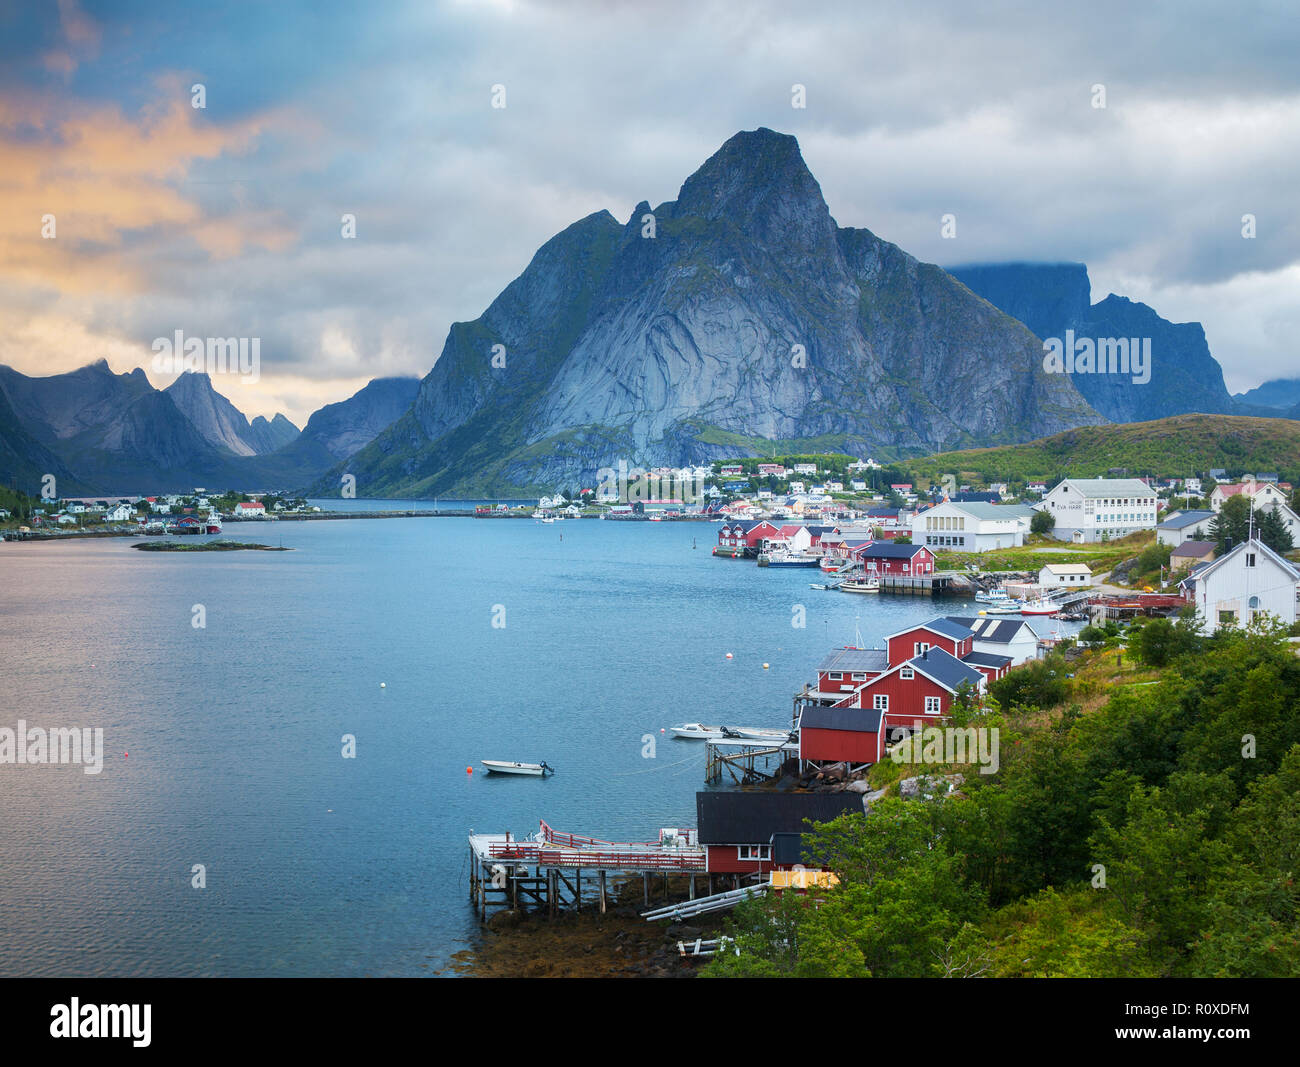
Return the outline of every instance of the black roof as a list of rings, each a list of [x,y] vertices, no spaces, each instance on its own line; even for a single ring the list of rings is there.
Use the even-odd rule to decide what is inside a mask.
[[[908,665],[921,672],[952,692],[956,692],[962,682],[966,682],[974,686],[978,686],[983,677],[977,669],[967,665],[943,649],[932,647],[922,654],[907,661]]]
[[[974,633],[976,640],[990,643],[1007,644],[1014,640],[1022,628],[1028,625],[1020,619],[1005,619],[989,616],[987,617],[948,617],[949,621],[966,628]]]
[[[697,793],[697,823],[700,843],[705,844],[769,844],[777,833],[799,833],[807,829],[803,821],[826,822],[846,813],[863,811],[862,797],[855,793],[782,793],[717,791]]]
[[[882,712],[876,709],[827,707],[814,705],[804,708],[799,723],[801,728],[878,733]]]
[[[1003,500],[1000,493],[988,491],[966,491],[950,495],[949,500],[954,503],[971,502],[999,503]]]
[[[961,658],[962,662],[969,665],[999,668],[1005,667],[1011,663],[1011,657],[981,652],[972,652]]]

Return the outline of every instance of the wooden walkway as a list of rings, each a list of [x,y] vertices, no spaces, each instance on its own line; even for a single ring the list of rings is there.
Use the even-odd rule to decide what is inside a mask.
[[[694,831],[678,831],[682,845],[659,842],[611,842],[554,830],[542,819],[538,834],[524,840],[508,834],[470,834],[470,901],[485,920],[489,904],[515,909],[532,904],[553,916],[568,906],[580,911],[584,901],[583,871],[589,872],[588,889],[595,888],[594,900],[602,914],[608,909],[610,876],[642,876],[647,903],[651,875],[688,874],[692,899],[695,895],[695,875],[706,871],[706,851],[694,843]]]

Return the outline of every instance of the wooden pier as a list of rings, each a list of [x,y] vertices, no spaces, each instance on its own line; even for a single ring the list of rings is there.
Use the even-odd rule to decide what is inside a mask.
[[[773,778],[787,758],[798,755],[798,744],[788,741],[778,745],[771,742],[739,739],[706,739],[706,769],[705,780],[708,785],[722,783],[724,773],[730,776],[733,783],[739,785],[753,784]]]
[[[507,834],[469,834],[470,901],[484,921],[490,906],[518,909],[530,906],[552,917],[568,907],[579,912],[585,903],[605,913],[610,902],[610,878],[621,879],[641,875],[647,907],[649,902],[651,876],[688,875],[691,900],[696,896],[696,874],[706,872],[705,850],[694,843],[694,830],[676,831],[674,841],[634,843],[610,842],[554,830],[542,819],[539,832],[532,837],[520,839]],[[588,879],[584,888],[584,870]]]
[[[957,576],[944,573],[937,573],[929,575],[915,575],[911,576],[882,574],[872,574],[879,582],[881,592],[888,592],[906,595],[954,595]]]

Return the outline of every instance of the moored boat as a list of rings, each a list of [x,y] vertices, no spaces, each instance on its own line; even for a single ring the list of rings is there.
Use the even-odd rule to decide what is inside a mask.
[[[544,761],[540,763],[530,763],[509,761],[481,760],[481,764],[491,773],[498,773],[531,776],[545,776],[545,774],[555,772]]]
[[[1030,616],[1044,616],[1056,614],[1061,610],[1061,606],[1049,600],[1039,599],[1024,603],[1020,609],[1020,614]]]
[[[678,724],[670,727],[670,731],[674,736],[685,739],[697,739],[714,740],[723,738],[727,732],[723,726],[709,726],[696,722]]]
[[[880,586],[878,579],[874,577],[864,578],[847,579],[839,583],[837,587],[840,591],[851,593],[872,593],[879,592]]]
[[[750,727],[740,727],[729,731],[740,738],[777,743],[783,743],[791,738],[791,730]]]

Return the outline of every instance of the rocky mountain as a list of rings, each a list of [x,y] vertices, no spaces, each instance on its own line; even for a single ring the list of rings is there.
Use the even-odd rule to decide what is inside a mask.
[[[677,199],[653,209],[642,201],[624,225],[602,210],[553,237],[477,320],[454,324],[410,411],[320,484],[321,491],[333,489],[342,470],[355,474],[360,495],[419,495],[526,490],[593,481],[600,467],[627,463],[681,465],[734,453],[738,443],[760,439],[812,447],[936,449],[1025,439],[1100,420],[1066,376],[1043,372],[1041,344],[1023,324],[1002,313],[936,266],[924,264],[866,230],[838,228],[792,137],[762,129],[735,135],[683,184]]]
[[[1162,318],[1149,306],[1112,294],[1096,304],[1091,304],[1091,287],[1085,265],[1074,263],[1012,263],[953,267],[948,273],[993,305],[1027,325],[1039,339],[1064,338],[1068,329],[1078,338],[1151,338],[1150,381],[1135,383],[1133,375],[1073,374],[1073,383],[1091,406],[1111,421],[1128,422],[1150,420],[1189,412],[1230,413],[1238,410],[1227,391],[1219,363],[1212,357],[1200,323],[1175,324]]]
[[[271,421],[262,416],[256,416],[251,421],[248,439],[258,455],[273,452],[294,441],[301,431],[283,414],[277,413]]]
[[[239,456],[250,456],[274,451],[293,440],[299,432],[288,419],[278,413],[272,423],[260,416],[252,424],[226,397],[216,391],[208,373],[187,372],[181,374],[164,391],[207,441],[218,448]]]
[[[53,491],[57,494],[78,495],[92,491],[67,468],[63,461],[29,432],[18,417],[2,387],[0,390],[0,482],[10,488],[20,489],[32,495],[40,495],[46,475],[54,475]]]
[[[410,408],[419,390],[420,380],[412,376],[374,379],[347,400],[322,407],[311,416],[302,434],[318,443],[337,459],[346,459],[360,450],[400,417]]]
[[[175,489],[206,483],[221,484],[234,473],[234,456],[210,443],[174,403],[171,396],[153,388],[142,369],[115,375],[104,359],[72,372],[44,377],[27,377],[7,367],[0,367],[0,386],[25,432],[48,449],[90,492],[127,493],[144,486]],[[61,494],[69,492],[66,486],[58,487]]]
[[[313,416],[303,434],[283,415],[250,421],[215,390],[206,374],[184,374],[165,390],[155,390],[142,369],[116,375],[102,360],[67,374],[33,378],[0,365],[0,482],[36,494],[44,474],[55,473],[60,495],[188,490],[196,485],[249,488],[294,488],[308,483],[364,445],[409,407],[418,386],[418,379],[378,379],[344,402],[325,406]]]

